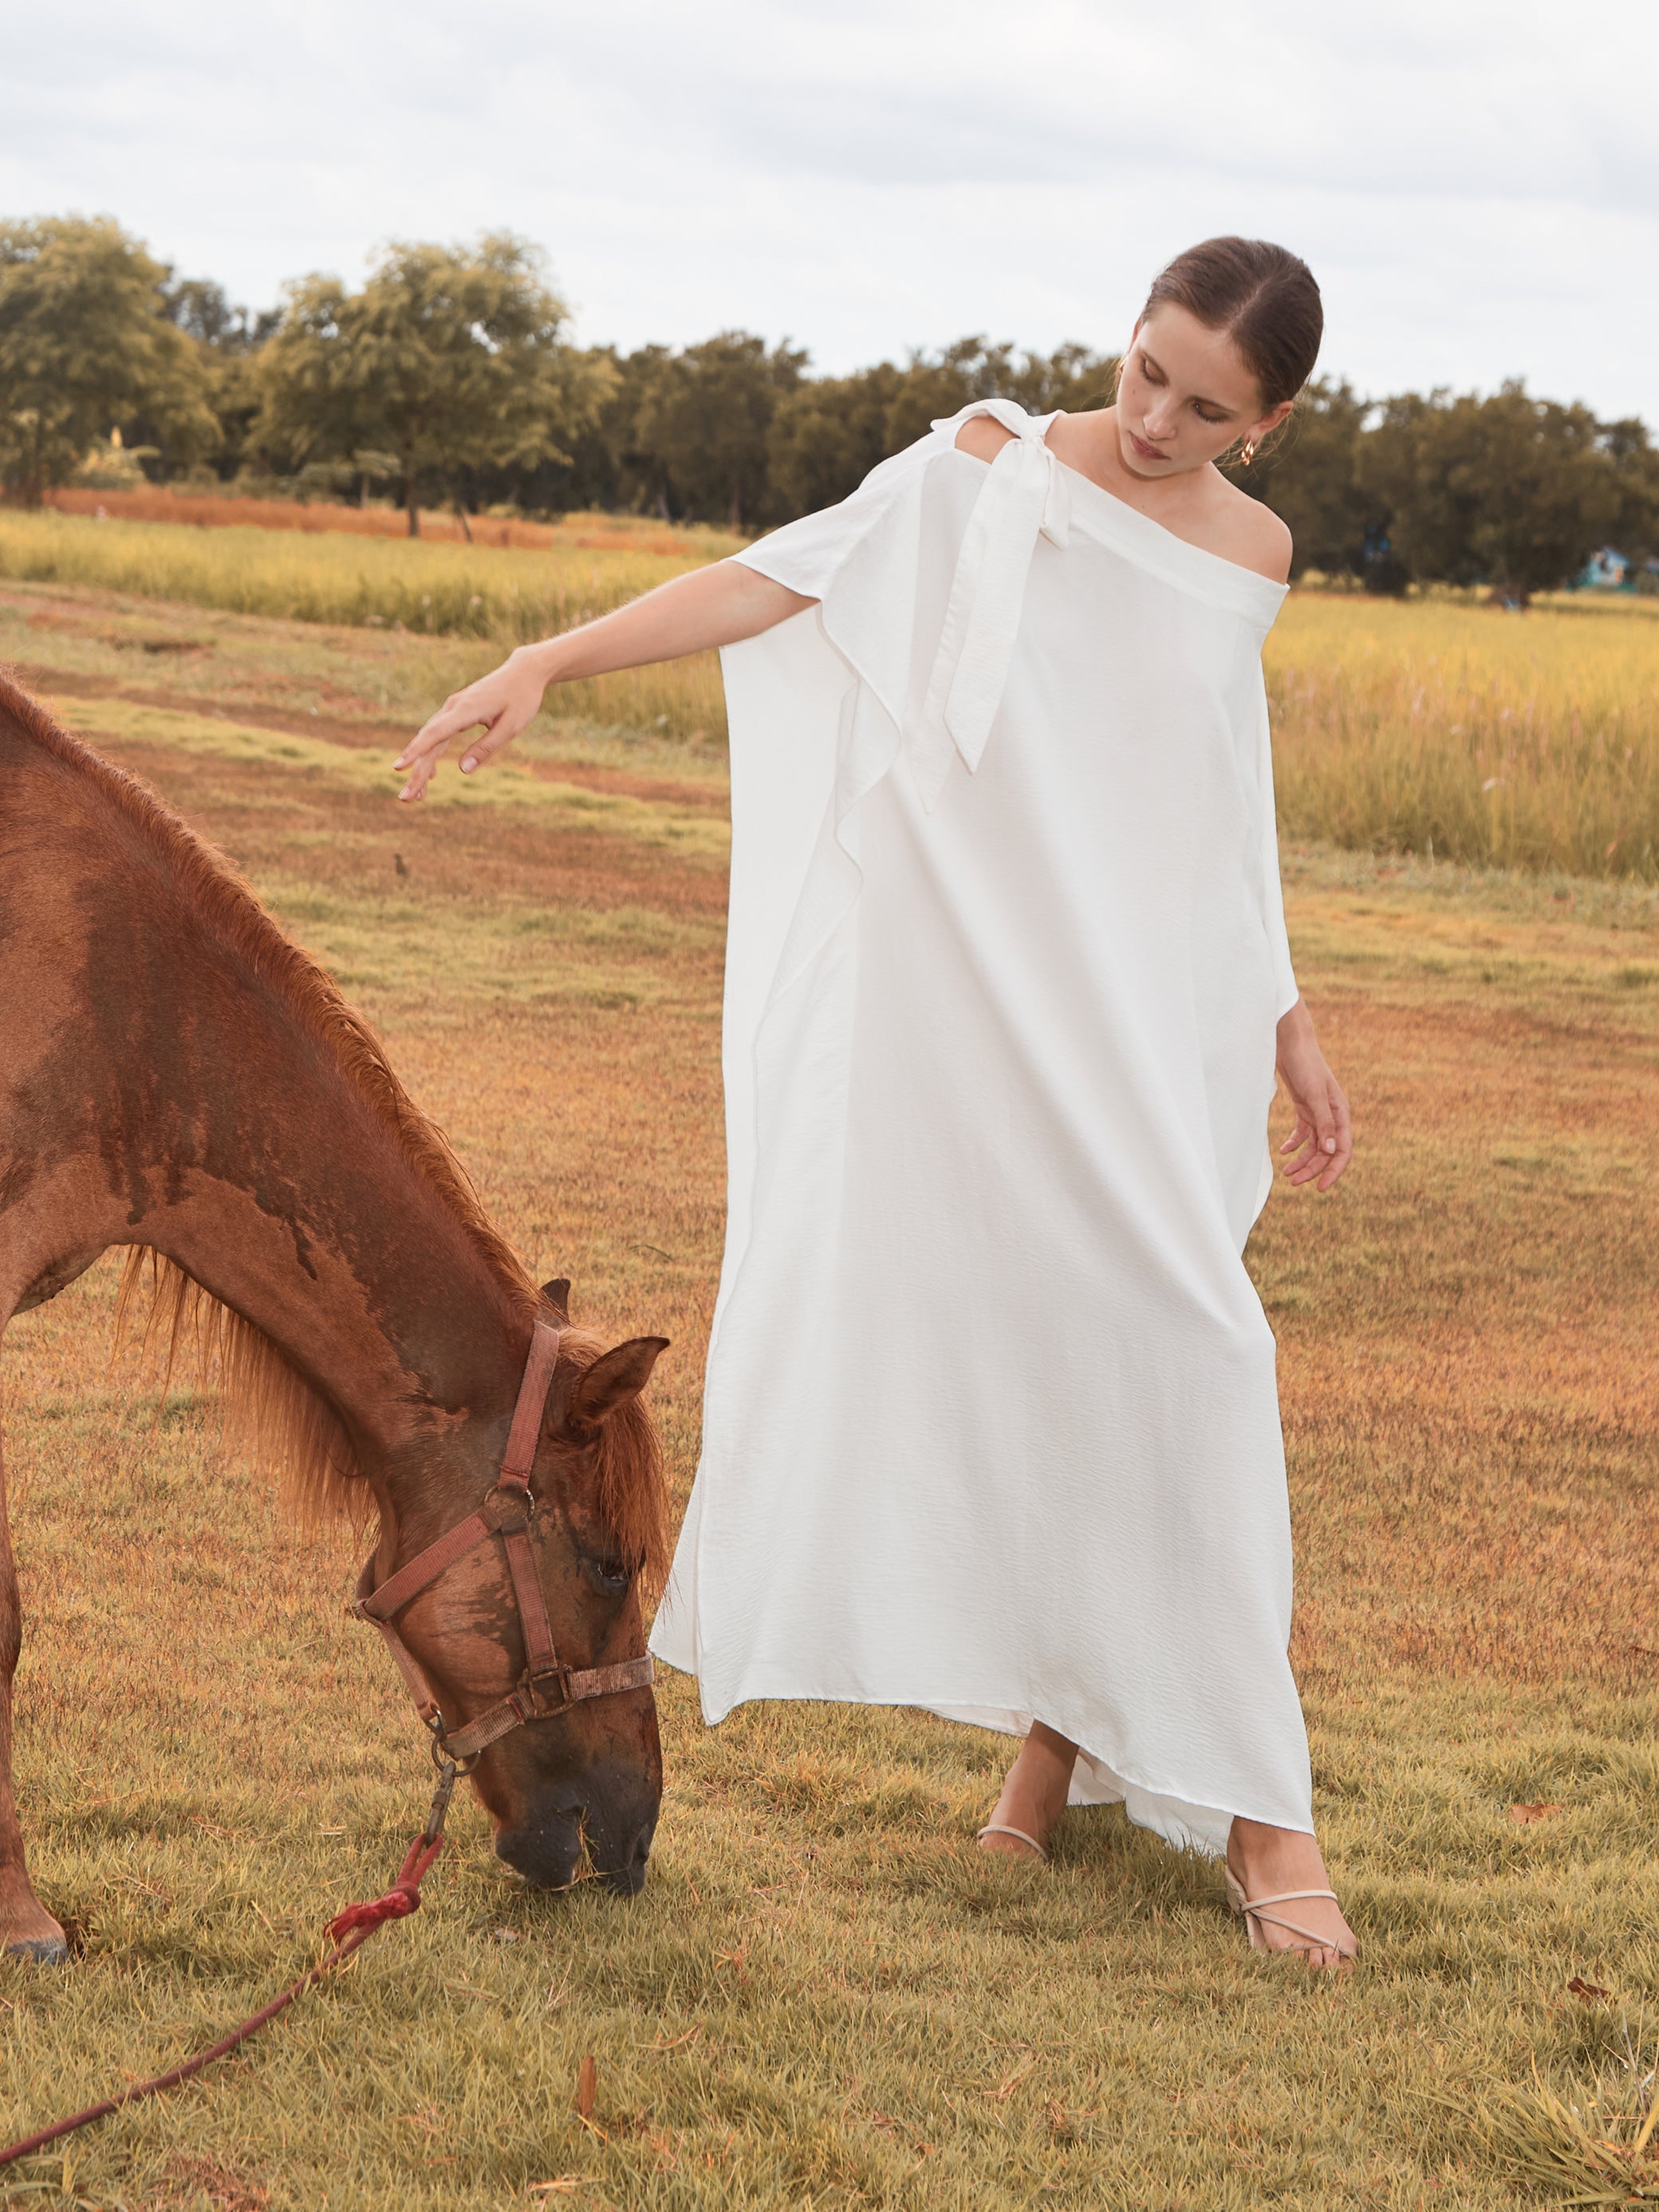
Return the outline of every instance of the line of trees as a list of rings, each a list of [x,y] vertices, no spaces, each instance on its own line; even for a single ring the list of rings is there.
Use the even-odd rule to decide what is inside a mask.
[[[1006,395],[1036,411],[1100,404],[1110,396],[1114,362],[1079,343],[1038,356],[979,337],[840,378],[812,376],[805,352],[733,331],[684,349],[579,348],[538,250],[510,234],[490,234],[465,247],[400,243],[385,248],[360,289],[318,275],[293,283],[277,311],[251,315],[208,281],[180,279],[110,219],[50,218],[0,223],[0,489],[27,505],[86,470],[89,451],[114,436],[125,465],[158,481],[335,497],[396,497],[417,533],[422,505],[550,514],[597,507],[761,529],[843,497],[876,463],[972,398]],[[1301,568],[1354,575],[1386,592],[1420,580],[1495,584],[1518,598],[1572,576],[1596,548],[1614,544],[1659,588],[1659,456],[1642,421],[1601,422],[1588,408],[1534,398],[1517,382],[1486,398],[1438,391],[1370,401],[1340,380],[1311,386],[1286,435],[1237,477],[1291,525]]]

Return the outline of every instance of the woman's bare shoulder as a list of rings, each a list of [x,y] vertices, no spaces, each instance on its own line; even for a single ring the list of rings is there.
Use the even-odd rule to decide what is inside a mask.
[[[994,460],[998,453],[1013,437],[1015,434],[990,416],[975,416],[963,424],[955,439],[956,448],[988,463]]]
[[[1285,522],[1262,502],[1221,477],[1206,549],[1277,584],[1288,582],[1293,550],[1292,535]]]

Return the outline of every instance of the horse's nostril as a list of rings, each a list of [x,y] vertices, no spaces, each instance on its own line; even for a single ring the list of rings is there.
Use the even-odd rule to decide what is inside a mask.
[[[582,1857],[582,1832],[579,1813],[560,1809],[497,1832],[494,1847],[497,1856],[517,1870],[535,1887],[558,1889],[568,1887],[577,1875]]]

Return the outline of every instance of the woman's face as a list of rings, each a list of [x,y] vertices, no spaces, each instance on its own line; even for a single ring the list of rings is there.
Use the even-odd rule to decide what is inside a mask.
[[[1138,324],[1123,362],[1116,396],[1116,419],[1121,455],[1126,468],[1137,476],[1155,479],[1184,472],[1213,461],[1240,440],[1260,439],[1291,413],[1291,402],[1264,411],[1258,383],[1227,332],[1209,329],[1180,305],[1160,301]]]

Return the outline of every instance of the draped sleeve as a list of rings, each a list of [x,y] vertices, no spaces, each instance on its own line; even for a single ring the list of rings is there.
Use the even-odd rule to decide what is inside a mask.
[[[1068,508],[1062,472],[1043,439],[1046,422],[1006,400],[977,401],[876,469],[845,501],[787,526],[733,557],[817,605],[721,653],[732,748],[732,854],[723,1029],[728,1164],[728,1230],[715,1329],[744,1252],[760,1164],[763,1033],[772,1022],[776,1052],[810,1053],[811,1044],[777,1010],[813,971],[820,972],[819,1003],[797,1018],[808,1029],[837,1020],[832,946],[858,901],[861,880],[860,807],[905,751],[925,805],[932,807],[955,767],[976,768],[999,704],[1024,604],[1026,573],[1039,535],[1064,543]],[[984,413],[1015,434],[988,469],[954,450],[962,422]]]
[[[1277,831],[1269,712],[1265,684],[1257,674],[1255,824],[1263,918],[1273,959],[1275,990],[1275,1019],[1281,1018],[1297,1002],[1300,994],[1291,961],[1285,915]]]

